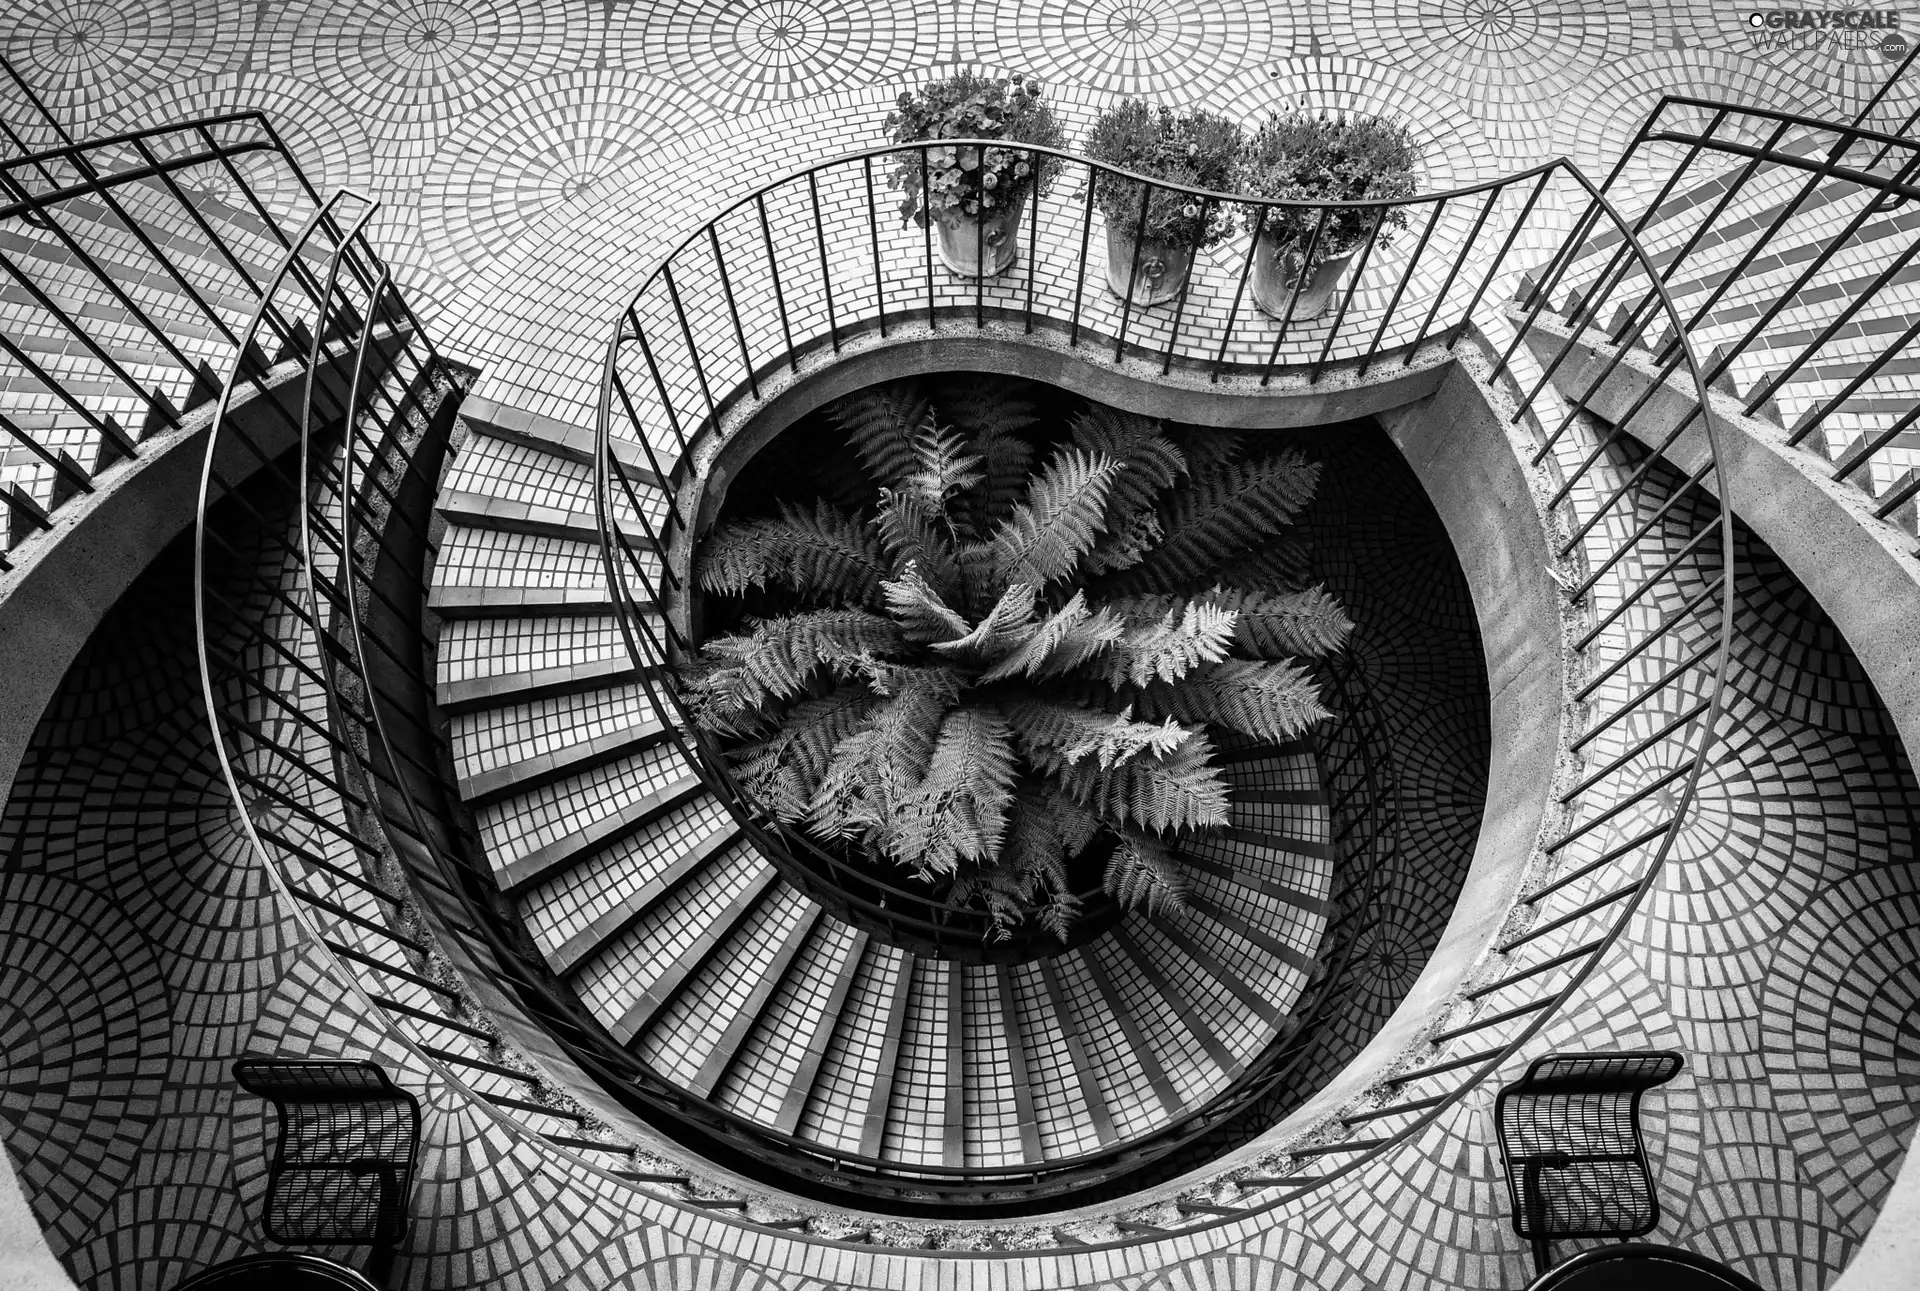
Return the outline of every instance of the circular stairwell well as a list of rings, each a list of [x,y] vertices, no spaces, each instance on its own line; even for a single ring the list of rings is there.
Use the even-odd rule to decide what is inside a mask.
[[[429,601],[443,619],[436,656],[458,780],[502,894],[558,979],[611,1037],[672,1085],[802,1158],[857,1159],[893,1179],[887,1191],[848,1196],[775,1168],[730,1166],[774,1188],[866,1209],[942,1218],[1003,1218],[1111,1200],[1189,1172],[1257,1138],[1339,1071],[1394,1010],[1438,941],[1476,846],[1489,759],[1487,679],[1473,605],[1445,530],[1409,465],[1375,423],[1258,433],[1260,446],[1293,446],[1322,466],[1321,486],[1300,521],[1311,582],[1326,584],[1356,624],[1347,652],[1319,671],[1335,719],[1283,745],[1221,733],[1219,760],[1232,797],[1230,826],[1185,845],[1192,890],[1185,908],[1149,915],[1094,898],[1074,935],[928,939],[862,913],[872,901],[781,853],[763,855],[669,736],[617,636],[592,525],[591,472],[555,444],[477,419],[442,483],[438,507],[446,523]],[[742,516],[804,493],[804,466],[845,442],[822,411],[772,437],[709,505]],[[1027,383],[1048,417],[1085,407],[1080,395]],[[712,635],[726,614],[687,605],[677,612]],[[1234,1115],[1202,1123],[1195,1112],[1224,1104]]]

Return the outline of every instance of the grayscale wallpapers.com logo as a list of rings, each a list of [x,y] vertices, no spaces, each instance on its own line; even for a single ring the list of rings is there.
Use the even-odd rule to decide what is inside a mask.
[[[1875,49],[1887,60],[1903,59],[1912,47],[1912,38],[1902,32],[1899,13],[1893,9],[1859,8],[1839,9],[1776,9],[1748,11],[1744,19],[1754,45],[1758,51],[1826,49],[1833,52]]]

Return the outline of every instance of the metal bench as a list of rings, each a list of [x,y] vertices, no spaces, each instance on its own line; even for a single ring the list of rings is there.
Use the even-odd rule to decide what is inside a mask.
[[[1535,1060],[1521,1080],[1502,1089],[1495,1102],[1495,1121],[1511,1199],[1515,1232],[1531,1242],[1538,1272],[1549,1268],[1551,1240],[1600,1237],[1629,1238],[1648,1234],[1658,1222],[1659,1208],[1637,1115],[1643,1091],[1668,1082],[1683,1068],[1683,1056],[1670,1050],[1625,1053],[1553,1054]]]
[[[405,1234],[420,1131],[420,1110],[415,1096],[395,1085],[378,1064],[368,1061],[312,1061],[250,1056],[235,1061],[232,1074],[241,1088],[272,1103],[278,1112],[277,1142],[270,1161],[263,1227],[270,1240],[289,1245],[397,1245]]]

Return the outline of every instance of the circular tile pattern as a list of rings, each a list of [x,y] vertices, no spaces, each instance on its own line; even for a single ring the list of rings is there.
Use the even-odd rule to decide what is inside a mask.
[[[424,183],[422,220],[424,241],[438,268],[450,274],[494,260],[547,217],[586,207],[641,171],[659,142],[692,125],[701,108],[686,92],[641,74],[588,72],[549,77],[520,86],[465,117],[437,151]]]
[[[1637,54],[1594,70],[1569,90],[1547,133],[1596,182],[1605,178],[1662,96],[1680,94],[1762,104],[1792,112],[1820,113],[1830,106],[1802,87],[1766,73],[1763,64],[1738,55],[1696,49],[1659,51]],[[1639,150],[1642,161],[1622,177],[1635,191],[1656,189],[1679,154],[1652,148]],[[1746,144],[1762,143],[1772,127],[1747,126],[1734,117],[1715,131],[1715,137]],[[1712,113],[1678,106],[1661,115],[1663,124],[1689,130],[1705,128]]]
[[[1288,57],[1240,72],[1213,97],[1232,106],[1233,114],[1252,125],[1268,112],[1298,107],[1311,111],[1396,117],[1408,126],[1423,152],[1417,187],[1420,192],[1443,191],[1511,173],[1514,165],[1501,157],[1481,124],[1465,111],[1459,99],[1420,74],[1365,59],[1342,57]],[[1405,237],[1409,246],[1418,236]]]
[[[215,0],[174,4],[164,0],[45,0],[13,9],[2,49],[17,71],[74,126],[107,104],[142,92],[166,80],[222,61],[241,28],[238,15],[223,12]]]
[[[1271,56],[1274,42],[1270,6],[1241,0],[1040,0],[1039,4],[1001,0],[973,8],[972,38],[977,57],[983,62],[1116,94],[1156,96],[1202,92]]]
[[[61,878],[16,872],[0,875],[0,944],[7,948],[0,970],[0,1048],[7,1056],[6,1088],[0,1092],[0,1113],[15,1162],[34,1183],[43,1223],[68,1244],[78,1241],[134,1174],[141,1145],[158,1116],[170,1055],[170,1004],[162,967],[149,940],[109,901]]]
[[[1761,1044],[1769,1084],[1801,1170],[1856,1237],[1863,1236],[1891,1186],[1920,1113],[1911,1095],[1920,1082],[1920,900],[1903,866],[1884,866],[1858,873],[1824,891],[1777,943],[1762,1003]]]
[[[497,94],[509,86],[577,64],[593,46],[593,23],[586,5],[545,5],[536,0],[301,0],[274,7],[262,38],[274,66],[285,65],[302,83],[312,83],[385,119],[454,118],[480,98]]]
[[[1463,109],[1476,115],[1515,122],[1541,111],[1541,101],[1562,93],[1595,68],[1623,57],[1651,41],[1651,28],[1643,17],[1618,8],[1544,6],[1511,0],[1398,0],[1377,9],[1353,31],[1354,49],[1384,63],[1418,69],[1422,76],[1461,99]]]
[[[306,179],[323,198],[344,186],[365,190],[372,175],[372,145],[355,114],[326,91],[285,76],[224,75],[174,83],[112,114],[105,123],[110,129],[125,130],[223,112],[260,110],[288,149]],[[312,207],[291,169],[275,153],[261,152],[235,157],[232,165],[275,214],[299,212],[294,228]],[[223,165],[211,163],[177,173],[183,185],[240,208],[246,204]],[[204,147],[195,137],[182,134],[161,155]],[[258,137],[254,127],[240,124],[219,128],[229,138]]]
[[[725,113],[747,112],[782,101],[845,90],[926,68],[949,54],[942,46],[941,5],[926,2],[871,5],[851,0],[764,0],[742,3],[725,0],[680,0],[674,3],[623,6],[609,40],[624,66],[661,76],[687,88]]]

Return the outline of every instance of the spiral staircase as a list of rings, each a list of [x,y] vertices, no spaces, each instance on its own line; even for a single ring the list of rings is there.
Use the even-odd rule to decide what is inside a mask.
[[[1604,965],[1668,867],[1693,863],[1701,780],[1718,762],[1743,576],[1723,444],[1741,418],[1765,420],[1911,550],[1920,465],[1913,394],[1919,149],[1902,135],[1679,99],[1662,104],[1603,185],[1560,163],[1414,203],[1408,238],[1367,244],[1329,321],[1273,325],[1213,276],[1151,318],[1086,286],[1092,204],[1035,195],[1023,264],[1003,283],[935,278],[930,248],[871,217],[872,153],[826,162],[735,202],[665,259],[611,326],[598,425],[570,425],[473,395],[476,373],[437,352],[364,235],[370,202],[312,191],[265,120],[242,115],[75,144],[45,117],[11,130],[0,308],[12,378],[5,406],[8,574],[24,587],[85,518],[119,504],[133,474],[176,452],[202,463],[194,572],[198,677],[241,842],[226,862],[262,872],[361,1045],[528,1161],[555,1195],[611,1196],[656,1229],[764,1267],[855,1285],[1078,1284],[1139,1275],[1301,1215],[1423,1140],[1606,990]],[[1124,919],[1059,955],[993,960],[809,869],[701,747],[678,705],[672,662],[690,642],[683,586],[707,484],[768,409],[942,333],[1063,350],[1178,399],[1279,397],[1463,372],[1512,432],[1551,551],[1550,627],[1565,634],[1572,724],[1539,772],[1542,799],[1495,891],[1463,890],[1495,914],[1424,995],[1410,973],[1357,1031],[1370,945],[1421,889],[1378,765],[1394,757],[1364,658],[1329,670],[1347,717],[1310,741],[1226,750],[1235,817],[1222,841],[1193,851],[1190,908]],[[975,1248],[970,1259],[922,1260],[920,1242]],[[956,1219],[1016,1234],[974,1244]]]
[[[1014,1167],[1094,1152],[1165,1124],[1241,1075],[1283,1031],[1308,976],[1316,972],[1332,886],[1330,809],[1314,754],[1306,745],[1236,747],[1224,759],[1236,791],[1232,833],[1187,858],[1198,879],[1191,907],[1156,920],[1139,916],[1060,956],[1010,964],[971,964],[886,943],[783,880],[676,750],[637,681],[614,623],[598,543],[590,468],[556,446],[469,418],[472,435],[451,469],[437,509],[447,520],[428,603],[447,621],[439,639],[439,703],[451,716],[455,762],[501,891],[513,899],[544,955],[618,1041],[688,1091],[783,1134],[894,1163]],[[564,670],[531,666],[533,650],[567,660]]]

